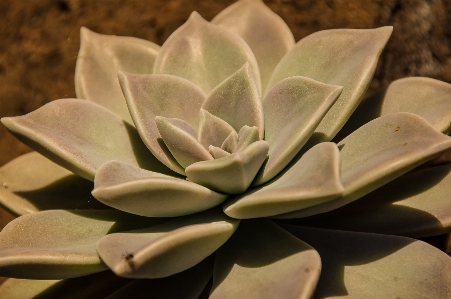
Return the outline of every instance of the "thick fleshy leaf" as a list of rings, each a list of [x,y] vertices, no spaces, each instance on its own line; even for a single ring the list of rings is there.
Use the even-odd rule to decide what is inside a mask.
[[[340,180],[340,158],[337,146],[333,143],[320,143],[312,148],[303,155],[301,159],[279,178],[259,188],[251,189],[247,192],[228,201],[224,205],[224,212],[230,217],[242,219],[272,216],[279,214],[286,213],[306,208],[329,201],[340,196],[343,191],[343,187]]]
[[[183,179],[176,178],[158,173],[147,171],[134,166],[117,161],[111,161],[102,165],[97,172],[95,179],[95,188],[92,193],[96,198],[107,205],[123,211],[139,215],[151,217],[172,217],[191,214],[206,210],[218,205],[226,199],[226,195],[212,191],[207,188]]]
[[[178,298],[189,299],[198,299],[204,288],[211,277],[213,268],[213,258],[210,257],[193,267],[180,273],[168,277],[157,279],[142,279],[136,280],[125,286],[110,296],[105,299],[122,299],[126,298],[141,299],[146,299],[150,298],[155,299],[174,299]]]
[[[223,158],[195,163],[186,168],[186,174],[189,180],[213,190],[220,192],[232,194],[238,194],[246,191],[265,160],[268,152],[268,144],[262,140],[253,143],[249,146],[241,151],[236,152]]]
[[[257,62],[254,55],[249,47],[243,39],[225,29],[204,20],[197,12],[193,12],[187,22],[174,32],[166,41],[163,45],[155,61],[153,73],[158,74],[169,74],[181,77],[189,80],[201,87],[207,95],[214,88],[248,62],[252,70],[259,93],[261,93],[261,84],[260,75]]]
[[[212,292],[209,298],[214,299],[236,298],[257,299],[270,299],[274,298],[295,299],[305,299],[310,298],[315,289],[321,270],[321,261],[317,252],[311,247],[273,223],[269,220],[248,220],[241,223],[239,228],[226,244],[219,249],[216,255]]]
[[[170,170],[160,163],[145,147],[135,129],[110,111],[92,102],[76,99],[63,99],[61,100],[53,101],[30,113],[23,116],[2,118],[1,122],[20,140],[54,162],[68,169],[76,174],[89,180],[93,180],[96,170],[105,162],[111,160],[119,160],[131,164],[138,165],[144,168],[170,174]]]
[[[382,115],[398,112],[409,112],[421,116],[438,130],[444,133],[448,133],[451,129],[451,84],[430,78],[420,77],[410,77],[397,80],[393,82],[386,88],[378,91],[362,101],[354,113],[337,136],[343,138],[364,124]]]
[[[313,298],[336,298],[357,299],[366,298],[370,299],[389,298],[422,298],[435,299],[448,298],[451,293],[451,258],[443,252],[423,242],[408,238],[393,236],[317,229],[291,226],[283,226],[290,232],[316,249],[321,257],[323,269]]]
[[[91,298],[104,298],[117,290],[126,284],[130,283],[132,280],[121,278],[115,275],[110,271],[105,271],[80,277],[61,280],[30,280],[9,278],[5,283],[0,286],[0,298],[23,299],[50,299],[61,298],[68,299]]]
[[[238,142],[238,135],[234,129],[226,138],[222,144],[220,148],[230,153],[232,153],[236,150]]]
[[[221,210],[217,209],[185,217],[180,217],[161,225],[139,230],[113,234],[104,237],[97,243],[97,251],[104,262],[119,276],[131,278],[157,278],[166,277],[180,272],[192,267],[207,257],[223,245],[238,227],[239,221],[230,218],[223,214]]]
[[[240,151],[242,150],[254,142],[260,140],[259,136],[259,132],[258,128],[254,126],[252,128],[246,125],[242,127],[238,133],[238,142],[235,151]]]
[[[296,217],[304,217],[329,211],[347,204],[365,195],[429,160],[439,155],[451,147],[451,138],[434,129],[427,121],[416,115],[408,113],[394,113],[376,119],[363,126],[337,144],[340,150],[342,164],[341,169],[341,180],[345,189],[343,196],[332,201],[296,212]],[[280,218],[293,218],[293,215],[285,214]]]
[[[255,126],[259,129],[259,137],[263,140],[264,132],[264,118],[262,105],[259,93],[253,77],[251,66],[247,63],[212,90],[203,104],[202,108],[225,121],[233,127],[237,133],[244,125]]]
[[[155,122],[155,117],[159,116],[182,119],[195,128],[198,128],[198,116],[199,110],[206,97],[205,93],[197,86],[188,80],[179,77],[168,75],[138,75],[123,73],[119,73],[119,79],[127,104],[136,127],[143,141],[152,153],[163,163],[171,169],[181,174],[184,174],[184,170],[175,160],[164,145],[159,140],[160,135]]]
[[[22,215],[48,209],[104,209],[108,208],[102,204],[91,196],[91,190],[94,188],[92,183],[73,174],[69,171],[53,163],[36,152],[32,152],[19,157],[0,168],[0,204],[16,215]]]
[[[383,27],[375,29],[340,29],[320,31],[308,36],[297,43],[293,49],[283,58],[277,66],[271,78],[266,92],[279,81],[292,76],[304,76],[328,84],[343,86],[343,91],[333,107],[328,112],[315,131],[318,139],[324,141],[331,140],[341,128],[356,108],[364,94],[373,76],[380,54],[392,32],[392,27]]]
[[[208,149],[210,145],[216,147],[220,147],[224,141],[234,129],[225,121],[203,109],[200,110],[198,135],[198,139],[201,144]]]
[[[236,2],[225,9],[216,16],[211,22],[223,27],[239,35],[251,48],[257,60],[261,76],[263,91],[269,80],[274,69],[278,63],[287,52],[292,49],[295,43],[293,35],[285,22],[278,15],[274,13],[260,0],[244,0]]]
[[[152,42],[136,38],[130,37],[113,36],[97,34],[85,28],[81,28],[81,43],[76,65],[75,78],[76,93],[78,98],[87,99],[103,106],[112,111],[131,124],[132,123],[117,77],[117,71],[123,71],[138,74],[151,74],[153,69],[154,63],[160,47]]]
[[[368,194],[359,200],[334,211],[306,218],[301,221],[302,225],[345,230],[369,232],[416,237],[422,237],[449,233],[451,229],[451,195],[451,165],[447,164],[417,171],[405,175]]]
[[[256,184],[260,184],[268,181],[278,174],[293,158],[307,141],[330,108],[334,103],[342,91],[341,87],[324,84],[308,78],[295,76],[283,80],[275,85],[263,100],[263,104],[265,124],[265,139],[268,143],[270,148],[269,153],[269,158],[263,170],[257,177]]]
[[[181,166],[185,168],[192,164],[200,161],[211,160],[213,159],[209,152],[196,138],[197,132],[186,122],[176,118],[166,118],[158,115],[155,120],[160,134],[165,144],[173,156]]]
[[[211,155],[212,155],[214,159],[219,159],[227,156],[231,154],[230,153],[218,147],[213,146],[209,146],[209,151]]]
[[[147,226],[159,223],[163,220],[146,218],[144,219],[117,211],[109,210],[75,211],[51,210],[28,214],[15,219],[4,228],[0,234],[0,276],[35,279],[58,279],[76,277],[102,271],[107,269],[96,253],[96,244],[99,239],[108,233],[115,230]]]

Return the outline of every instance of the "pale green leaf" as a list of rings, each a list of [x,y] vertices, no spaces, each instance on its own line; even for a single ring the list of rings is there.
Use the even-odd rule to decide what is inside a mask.
[[[89,180],[93,180],[97,168],[105,162],[111,160],[119,160],[124,162],[160,172],[170,173],[170,170],[160,163],[145,147],[135,129],[113,113],[103,107],[91,102],[77,99],[64,99],[53,101],[30,113],[23,116],[2,118],[1,122],[20,140],[51,160],[78,175]]]
[[[175,118],[166,118],[158,115],[155,120],[158,130],[165,144],[173,156],[181,166],[185,168],[194,163],[207,160],[213,160],[213,158],[208,151],[196,138],[197,133],[191,125],[181,119]]]
[[[221,210],[215,209],[198,214],[177,218],[161,225],[139,230],[113,234],[103,237],[97,244],[97,250],[101,258],[113,272],[122,277],[135,278],[157,278],[166,277],[180,272],[192,267],[210,255],[223,245],[238,227],[239,221],[230,218],[223,214]]]
[[[264,118],[262,105],[259,93],[253,77],[251,66],[247,63],[212,90],[203,104],[202,108],[225,121],[233,127],[237,132],[245,125],[258,127],[259,132],[259,136],[261,140],[264,135]]]
[[[296,238],[273,223],[269,220],[248,220],[242,222],[236,233],[232,236],[228,242],[217,251],[213,279],[213,285],[211,294],[209,298],[214,299],[236,298],[257,299],[271,299],[275,298],[294,299],[309,299],[313,293],[321,271],[321,263],[320,256],[312,247]]]
[[[25,299],[30,299],[35,297],[54,285],[61,280],[31,280],[10,278],[0,285],[0,298]]]
[[[183,179],[176,178],[158,173],[148,171],[117,161],[111,161],[102,165],[99,169],[94,181],[95,187],[92,193],[98,200],[108,205],[120,210],[139,215],[151,217],[172,217],[191,214],[211,208],[220,204],[226,199],[226,195],[212,191],[207,188]]]
[[[238,135],[234,129],[226,138],[222,144],[221,147],[221,149],[230,153],[232,153],[236,150],[238,142]]]
[[[69,171],[53,163],[36,152],[32,152],[21,156],[11,161],[0,168],[0,204],[16,215],[22,215],[48,209],[103,209],[107,207],[102,204],[91,196],[91,191],[93,188],[93,183],[75,175]]]
[[[383,27],[375,29],[339,29],[320,31],[306,37],[297,43],[293,49],[287,53],[277,66],[271,78],[266,93],[279,81],[292,76],[304,76],[328,84],[343,86],[343,91],[333,107],[328,112],[315,131],[318,138],[323,141],[331,140],[341,128],[356,108],[365,93],[372,78],[380,55],[392,32],[392,27]]]
[[[278,63],[287,52],[293,48],[295,41],[293,35],[285,22],[278,15],[273,12],[260,0],[244,0],[236,2],[225,9],[216,16],[211,22],[223,27],[239,35],[251,48],[257,60],[261,76],[262,86],[264,91],[274,69]]]
[[[345,189],[342,197],[319,205],[296,212],[296,217],[304,217],[329,211],[347,204],[365,195],[404,174],[423,163],[438,156],[451,147],[451,138],[439,132],[426,121],[417,115],[402,112],[390,114],[376,119],[363,126],[338,143],[342,162],[341,171],[341,180]],[[289,215],[282,215],[281,218],[293,218]]]
[[[82,27],[80,32],[81,38],[80,50],[77,59],[75,74],[75,79],[76,93],[78,98],[90,100],[107,108],[131,124],[132,123],[117,77],[117,71],[123,71],[138,74],[151,74],[153,69],[154,62],[160,48],[159,46],[151,42],[136,38],[104,35],[95,33],[86,28]]]
[[[251,127],[246,125],[239,130],[238,135],[238,142],[235,151],[240,151],[242,150],[254,142],[260,140],[259,135],[259,129],[255,126]]]
[[[220,147],[224,141],[234,129],[226,122],[218,117],[215,116],[203,109],[201,109],[200,112],[199,122],[198,137],[199,142],[208,150],[209,146]]]
[[[268,143],[270,148],[269,153],[269,158],[262,172],[258,174],[255,184],[260,184],[268,181],[278,174],[295,156],[304,145],[312,134],[327,112],[335,102],[342,91],[341,87],[321,83],[314,80],[303,77],[296,76],[282,80],[273,87],[265,97],[263,101],[264,116],[265,122],[265,139]]]
[[[188,179],[193,182],[219,192],[234,194],[238,194],[246,191],[265,160],[268,152],[268,144],[262,140],[253,143],[241,151],[237,151],[230,155],[219,159],[198,162],[191,165],[185,169]]]
[[[132,117],[136,127],[143,141],[153,154],[163,163],[171,169],[183,175],[185,170],[177,163],[163,143],[159,142],[160,135],[155,122],[155,116],[161,116],[171,118],[178,118],[187,122],[196,129],[199,123],[198,116],[199,110],[206,97],[204,93],[198,86],[187,80],[179,77],[168,75],[136,75],[123,73],[119,73],[119,80],[122,88]]]
[[[68,211],[62,210],[49,210],[28,214],[15,219],[6,226],[0,233],[0,276],[35,279],[58,279],[76,277],[107,270],[106,265],[101,261],[96,252],[96,244],[99,239],[112,231],[120,229],[130,229],[163,222],[158,219],[144,219],[117,211],[111,210]]]
[[[168,277],[157,279],[140,279],[133,281],[105,299],[122,299],[126,298],[141,299],[148,299],[149,297],[153,299],[175,299],[179,298],[188,299],[198,299],[204,288],[211,277],[213,266],[213,258],[209,257],[195,266],[182,272]]]
[[[215,158],[213,159],[219,159],[227,156],[231,154],[230,153],[218,147],[212,146],[213,145],[209,146],[209,150],[210,154]]]
[[[248,62],[252,70],[259,93],[261,93],[261,84],[260,75],[257,62],[254,55],[249,47],[243,39],[225,29],[204,20],[197,12],[193,12],[187,22],[175,31],[166,41],[163,45],[155,61],[153,73],[158,74],[169,74],[181,77],[189,80],[201,87],[207,95],[214,88]]]
[[[355,231],[369,232],[416,237],[422,237],[443,234],[451,232],[451,189],[451,164],[418,170],[405,175],[385,185],[354,202],[336,210],[303,219],[302,224],[310,226]]]
[[[404,298],[427,299],[436,299],[449,298],[451,291],[451,257],[428,244],[412,239],[394,236],[327,230],[290,226],[283,226],[290,232],[316,249],[321,257],[323,268],[313,299],[325,298],[356,299]]]
[[[287,213],[298,210],[303,209],[329,201],[340,196],[343,191],[343,187],[340,180],[340,158],[337,146],[333,143],[328,142],[316,145],[303,155],[301,159],[280,177],[260,187],[255,188],[224,203],[224,211],[228,216],[241,219],[273,216],[278,214]]]

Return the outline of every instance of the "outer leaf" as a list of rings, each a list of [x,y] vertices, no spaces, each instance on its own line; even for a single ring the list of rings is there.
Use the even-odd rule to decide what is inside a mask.
[[[268,181],[278,174],[295,156],[307,141],[327,112],[337,99],[343,89],[341,87],[324,84],[307,78],[295,76],[285,79],[276,84],[266,96],[263,101],[263,107],[265,115],[265,139],[268,143],[270,148],[268,161],[263,170],[257,177],[256,184],[260,184]]]
[[[278,64],[271,78],[266,92],[279,81],[292,76],[304,76],[328,84],[343,86],[343,91],[333,107],[329,111],[316,130],[319,139],[325,141],[331,140],[341,128],[356,108],[364,94],[372,78],[380,54],[392,32],[392,27],[382,27],[382,28],[366,30],[344,29],[329,30],[317,32],[299,41],[295,46]]]
[[[165,278],[148,280],[140,279],[133,282],[122,288],[107,298],[108,299],[121,299],[126,298],[141,299],[148,299],[150,294],[152,299],[172,299],[176,298],[191,299],[198,299],[204,288],[211,277],[213,268],[213,259],[210,257],[193,267],[180,273]]]
[[[237,133],[244,125],[255,126],[259,129],[259,137],[263,140],[264,132],[264,115],[259,93],[252,74],[252,70],[250,65],[247,63],[212,90],[203,104],[202,108],[225,121],[233,127]]]
[[[176,118],[168,118],[157,116],[155,120],[159,131],[162,138],[171,153],[180,165],[185,168],[194,163],[207,160],[213,160],[213,157],[209,153],[196,138],[196,131],[188,123]]]
[[[95,188],[93,191],[93,195],[102,202],[117,209],[139,215],[153,217],[171,217],[191,214],[211,208],[220,204],[226,199],[226,195],[214,192],[204,187],[188,181],[145,170],[117,161],[111,161],[104,164],[100,167],[95,179]]]
[[[417,171],[405,175],[372,192],[355,202],[333,211],[304,219],[303,225],[354,231],[370,232],[418,237],[422,237],[443,234],[451,232],[451,202],[450,198],[451,190],[451,165],[447,164]]]
[[[214,299],[232,298],[265,299],[273,298],[296,299],[310,298],[315,289],[321,269],[321,261],[317,252],[307,244],[299,240],[273,223],[269,220],[252,220],[243,222],[237,231],[224,246],[217,251],[213,280],[213,288],[209,298]]]
[[[143,141],[150,150],[160,161],[173,170],[184,175],[184,170],[175,160],[169,152],[165,145],[159,142],[160,135],[155,122],[155,117],[159,116],[182,119],[195,128],[198,128],[198,116],[199,110],[206,96],[202,90],[190,81],[175,76],[167,75],[136,75],[123,73],[119,73],[119,80],[123,91],[132,117],[138,131]]]
[[[261,86],[260,75],[257,62],[250,48],[241,38],[225,29],[205,21],[197,12],[193,12],[187,22],[174,32],[163,45],[156,59],[153,73],[158,74],[169,74],[178,76],[189,80],[202,88],[207,94],[220,83],[235,72],[247,62],[249,62],[259,92],[261,93]]]
[[[90,194],[93,187],[92,183],[77,176],[65,169],[53,163],[36,152],[32,152],[19,157],[0,168],[0,201],[3,206],[17,215],[22,215],[48,209],[102,209],[108,208],[93,198]]]
[[[234,129],[225,121],[203,109],[200,109],[200,122],[198,132],[198,141],[208,150],[209,146],[220,147],[224,141]]]
[[[156,160],[154,156],[149,153],[140,139],[135,129],[122,121],[119,117],[101,106],[87,101],[75,99],[64,99],[48,103],[35,111],[23,116],[2,118],[2,123],[19,139],[54,162],[68,169],[76,174],[89,180],[93,180],[97,168],[105,162],[111,160],[120,160],[125,162],[161,172],[168,173],[168,169]]]
[[[117,71],[123,71],[138,74],[148,74],[152,73],[154,62],[160,48],[159,46],[151,42],[131,37],[124,37],[103,35],[95,33],[85,28],[81,28],[81,43],[75,73],[75,82],[77,97],[90,100],[104,106],[118,115],[131,124],[132,122],[121,91],[117,78]]]
[[[341,178],[345,190],[342,197],[301,211],[295,212],[297,217],[304,217],[332,210],[347,204],[363,196],[409,171],[421,164],[439,155],[451,147],[451,138],[437,131],[426,121],[420,117],[409,113],[394,113],[376,119],[362,127],[341,141],[338,145],[342,159]],[[282,218],[292,218],[294,215],[284,214]]]
[[[451,129],[451,101],[450,97],[451,89],[451,84],[430,78],[420,77],[410,77],[397,80],[391,83],[387,88],[380,90],[364,100],[361,103],[338,135],[343,138],[364,124],[382,115],[398,112],[408,112],[416,114],[422,117],[426,120],[438,130],[444,133],[448,133]]]
[[[189,180],[213,190],[220,192],[232,194],[238,194],[246,191],[265,160],[268,152],[268,144],[264,141],[258,141],[253,143],[242,151],[238,151],[223,158],[195,163],[186,168],[186,174]]]
[[[218,209],[177,219],[161,225],[144,229],[108,235],[101,239],[97,245],[97,251],[104,262],[119,276],[133,278],[157,278],[166,277],[180,272],[194,266],[218,249],[231,236],[240,222],[229,218]]]
[[[301,159],[279,178],[259,188],[251,189],[246,193],[226,202],[223,206],[226,214],[231,217],[241,219],[263,217],[286,213],[298,210],[329,201],[340,196],[343,191],[343,187],[340,180],[340,159],[338,149],[334,143],[320,143],[303,155]]]
[[[392,236],[317,229],[288,226],[283,226],[297,237],[308,243],[318,251],[323,264],[323,270],[313,298],[336,298],[357,299],[366,298],[370,299],[389,298],[420,298],[435,299],[448,298],[451,293],[451,258],[443,252],[423,242],[408,238]]]
[[[34,280],[16,279],[10,278],[5,283],[0,286],[0,298],[27,299],[50,299],[61,298],[68,299],[91,298],[104,298],[124,285],[131,282],[131,280],[118,277],[108,270],[102,272],[80,277],[61,280]]]
[[[121,225],[126,227],[141,227],[143,221],[136,217],[132,217],[117,211],[106,210],[102,211],[75,211],[51,210],[24,215],[10,222],[0,233],[0,276],[35,279],[56,279],[76,277],[106,270],[107,268],[101,261],[96,252],[96,242],[103,236],[113,230],[119,229]],[[145,220],[146,224],[158,223],[162,220]],[[136,223],[127,223],[134,220]]]
[[[260,71],[263,90],[265,88],[275,67],[285,54],[294,46],[295,40],[290,30],[284,21],[278,15],[274,13],[260,0],[244,0],[236,2],[225,9],[216,16],[212,21],[212,23],[219,25],[237,34],[245,40],[252,50],[255,55]]]

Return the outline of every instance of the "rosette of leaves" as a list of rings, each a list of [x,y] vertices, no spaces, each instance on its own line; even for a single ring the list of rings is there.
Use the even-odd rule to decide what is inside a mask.
[[[396,81],[387,88],[362,101],[381,52],[393,31],[391,27],[363,30],[341,29],[317,32],[296,43],[285,22],[259,1],[238,1],[209,22],[194,12],[185,24],[175,31],[162,46],[132,37],[105,36],[84,29],[76,69],[76,99],[56,100],[24,116],[1,119],[10,132],[37,151],[15,159],[0,169],[0,204],[18,216],[0,232],[0,275],[10,277],[0,288],[2,298],[229,298],[449,298],[451,293],[451,258],[443,252],[414,238],[443,234],[451,231],[451,164],[423,164],[450,149],[451,110],[451,85],[428,78],[407,78]]]

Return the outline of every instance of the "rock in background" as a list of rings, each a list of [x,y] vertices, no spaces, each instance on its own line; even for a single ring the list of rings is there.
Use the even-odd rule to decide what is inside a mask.
[[[103,34],[128,35],[150,40],[161,45],[174,30],[184,23],[192,11],[197,10],[207,21],[235,1],[229,0],[201,1],[179,0],[104,0],[100,1],[84,0],[0,0],[0,117],[25,114],[54,99],[75,97],[74,86],[74,69],[79,46],[79,27],[84,26]],[[267,0],[266,4],[284,19],[298,40],[316,31],[335,28],[373,28],[388,25],[394,25],[394,33],[382,56],[369,92],[385,86],[395,79],[407,76],[425,76],[451,82],[451,1],[446,0]],[[1,126],[0,131],[0,165],[30,150],[17,141]]]

